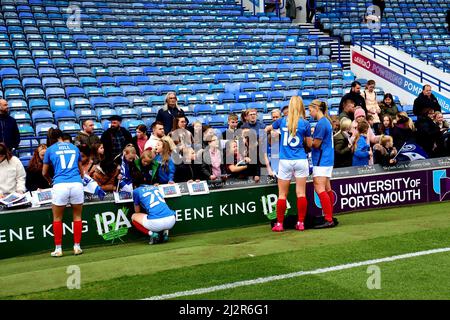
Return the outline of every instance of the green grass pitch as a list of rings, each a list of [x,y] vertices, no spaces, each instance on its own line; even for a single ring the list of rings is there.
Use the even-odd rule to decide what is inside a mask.
[[[369,211],[338,216],[340,225],[333,229],[297,231],[289,230],[283,233],[272,233],[268,224],[213,232],[172,237],[168,243],[150,246],[145,241],[99,247],[85,248],[83,256],[74,256],[68,251],[63,258],[51,258],[48,253],[0,260],[0,299],[141,299],[161,295],[300,271],[306,271],[432,249],[450,247],[450,202],[425,205]],[[450,265],[450,251],[378,264],[380,272],[380,289],[368,289],[367,281],[370,276],[365,266],[313,275],[309,275],[196,295],[184,296],[179,299],[302,299],[450,299],[450,273],[444,271],[444,266]],[[67,268],[73,265],[80,267],[81,288],[69,290],[66,285],[68,277]]]

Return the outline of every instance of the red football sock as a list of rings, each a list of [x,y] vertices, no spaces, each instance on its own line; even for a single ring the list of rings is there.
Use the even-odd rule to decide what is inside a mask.
[[[74,244],[80,244],[82,235],[82,221],[80,220],[78,221],[73,221],[73,226]]]
[[[55,246],[59,246],[62,245],[62,236],[63,232],[62,221],[55,221],[53,222],[53,226],[54,240]]]
[[[333,216],[334,210],[335,196],[333,191],[331,190],[327,192],[329,196],[330,200],[331,208],[331,212]]]
[[[286,203],[286,199],[278,199],[277,201],[276,210],[277,216],[277,220],[279,223],[283,223],[286,210],[287,206]]]
[[[321,202],[322,209],[325,215],[325,219],[330,222],[333,221],[332,218],[332,206],[330,202],[330,198],[327,192],[323,192],[319,194],[320,204]]]
[[[306,216],[307,208],[307,201],[306,197],[298,197],[297,200],[298,217],[298,221],[303,222],[304,222]]]
[[[147,229],[136,221],[134,220],[133,219],[132,223],[136,228],[137,229],[141,232],[147,235],[148,235],[149,230]]]

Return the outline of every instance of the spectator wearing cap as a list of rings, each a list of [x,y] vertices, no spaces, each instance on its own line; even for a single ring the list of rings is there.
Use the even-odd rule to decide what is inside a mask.
[[[109,159],[113,159],[120,154],[122,154],[123,149],[129,144],[132,144],[132,137],[129,131],[125,128],[121,127],[122,117],[115,115],[110,118],[111,124],[109,128],[102,134],[101,139],[104,149],[105,157]]]
[[[361,94],[361,85],[358,81],[354,81],[351,85],[351,91],[346,94],[342,97],[339,108],[339,114],[343,111],[344,103],[345,101],[349,99],[353,101],[355,103],[355,107],[358,108],[359,107],[363,109],[365,113],[367,113],[366,104],[364,97]]]
[[[163,108],[159,110],[157,114],[156,121],[159,121],[163,123],[165,135],[167,135],[172,130],[174,118],[180,115],[185,116],[184,111],[178,106],[177,99],[175,92],[170,92],[166,94],[165,103]],[[186,118],[186,119],[188,123],[188,119]]]
[[[432,109],[435,111],[441,111],[441,107],[436,97],[432,94],[432,90],[431,86],[427,84],[423,86],[423,90],[422,91],[419,95],[414,101],[413,111],[414,115],[418,116],[422,116],[423,115],[427,116],[428,109]]]

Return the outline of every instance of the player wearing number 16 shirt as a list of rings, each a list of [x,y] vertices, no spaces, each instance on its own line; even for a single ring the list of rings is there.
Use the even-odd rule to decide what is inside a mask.
[[[132,216],[132,223],[138,230],[145,234],[150,236],[150,240],[149,244],[154,244],[168,241],[169,230],[172,229],[176,221],[175,212],[168,207],[158,187],[143,184],[133,191],[133,197],[135,213]]]
[[[291,178],[295,177],[298,215],[298,221],[295,228],[300,231],[304,231],[304,222],[306,215],[307,208],[306,191],[306,180],[309,173],[309,164],[307,158],[307,149],[310,149],[312,144],[311,133],[311,127],[309,123],[305,118],[305,109],[303,101],[300,96],[293,96],[289,102],[288,117],[279,119],[265,129],[267,132],[273,129],[280,129],[281,133],[280,143],[279,168],[277,176],[279,193],[276,208],[277,222],[271,231],[279,232],[284,231],[283,223],[285,213],[287,206],[286,199],[288,194]]]
[[[52,187],[52,202],[53,224],[55,251],[50,254],[54,257],[60,257],[63,255],[62,250],[62,239],[63,231],[62,220],[65,208],[67,204],[71,204],[73,211],[74,255],[83,254],[80,245],[82,230],[82,206],[84,202],[84,194],[82,180],[82,171],[80,151],[72,143],[63,142],[62,135],[62,131],[58,129],[50,129],[49,134],[49,141],[57,141],[48,148],[44,156],[42,173]],[[54,175],[52,180],[49,174],[49,167],[53,166]]]

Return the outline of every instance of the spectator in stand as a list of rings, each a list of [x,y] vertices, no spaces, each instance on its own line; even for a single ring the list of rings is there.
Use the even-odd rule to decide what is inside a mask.
[[[175,164],[171,157],[171,154],[173,150],[171,147],[171,143],[169,142],[169,138],[164,138],[157,142],[155,153],[156,151],[156,156],[154,160],[159,164],[158,171],[158,183],[163,184],[174,183],[175,169]]]
[[[339,116],[335,115],[331,116],[330,117],[332,125],[333,132],[334,134],[338,132],[340,129],[340,121]]]
[[[267,172],[268,175],[272,177],[276,177],[279,167],[279,141],[281,133],[280,128],[271,130],[267,137],[267,149],[264,153],[264,160]],[[272,121],[274,122],[282,118],[280,109],[274,109],[272,112]]]
[[[352,143],[355,138],[357,133],[358,133],[358,123],[364,121],[368,122],[367,121],[365,112],[361,109],[357,109],[355,112],[355,119],[352,123],[352,127],[351,131],[353,136],[349,139]],[[369,145],[379,143],[380,136],[379,135],[375,135],[374,131],[369,126],[367,134],[365,135],[367,138],[367,144]]]
[[[382,119],[383,121],[380,126],[378,134],[383,135],[389,135],[389,137],[392,133],[393,125],[393,121],[392,119],[388,114],[384,115]]]
[[[96,144],[100,143],[100,139],[94,132],[94,122],[91,120],[85,120],[82,122],[82,126],[83,130],[78,133],[74,140],[74,145],[78,147],[81,145],[87,145],[90,149],[95,144]]]
[[[145,142],[144,150],[151,149],[155,149],[156,147],[157,142],[165,136],[164,129],[164,125],[163,123],[159,121],[155,121],[151,126],[152,133],[146,143]]]
[[[344,101],[343,105],[343,109],[341,113],[339,114],[339,118],[340,120],[344,118],[344,117],[349,119],[352,121],[354,120],[355,104],[353,100],[349,99],[348,99]]]
[[[9,151],[13,152],[19,146],[20,140],[20,135],[18,127],[15,119],[9,115],[9,107],[7,101],[4,99],[0,99],[0,142],[2,142],[7,146]]]
[[[233,140],[236,138],[237,134],[236,132],[238,127],[238,116],[235,114],[233,113],[228,116],[228,128],[222,133],[222,137],[223,139],[228,141]]]
[[[238,124],[237,128],[241,128],[243,124],[244,125],[247,121],[248,123],[248,116],[249,110],[247,109],[248,110],[243,110],[241,113],[240,120]]]
[[[206,138],[207,145],[204,149],[202,153],[202,176],[211,181],[221,180],[222,176],[225,171],[224,169],[222,152],[219,146],[219,138],[215,135],[208,135]]]
[[[174,118],[178,115],[185,115],[183,110],[179,107],[177,102],[178,100],[175,92],[168,92],[166,96],[165,103],[163,107],[158,111],[157,115],[156,120],[162,123],[164,127],[164,132],[166,136],[172,130]]]
[[[383,166],[390,166],[394,165],[398,162],[395,158],[397,154],[397,150],[393,145],[393,138],[387,135],[383,135],[380,140],[380,144],[374,145],[374,150],[373,154],[374,158],[374,163],[379,164]]]
[[[241,179],[251,177],[255,182],[259,182],[261,173],[261,166],[258,160],[258,144],[256,135],[255,131],[248,128],[242,130],[240,139],[237,142],[237,148],[232,150],[227,150],[226,159],[225,161],[226,165],[235,165],[241,160],[244,162],[240,165],[245,166],[244,171],[237,170],[236,171],[234,167],[232,168],[226,166],[227,174],[230,174],[236,178],[240,178]],[[240,154],[238,158],[234,153],[238,151],[238,149]],[[231,144],[230,148],[234,146]]]
[[[131,183],[133,187],[134,187],[140,183],[142,183],[143,178],[141,172],[136,166],[135,161],[138,157],[137,156],[137,152],[134,146],[130,143],[131,144],[126,145],[122,153],[115,158],[114,161],[116,165],[120,167],[120,172],[118,176],[119,183],[119,187],[122,185],[126,185]]]
[[[352,145],[353,157],[352,162],[352,166],[360,166],[369,165],[369,161],[372,156],[372,152],[370,146],[367,142],[367,134],[369,127],[369,125],[366,120],[358,122],[358,128],[357,126],[358,131],[356,135]]]
[[[415,128],[413,121],[409,118],[406,112],[399,112],[396,117],[396,120],[393,128],[392,129],[392,136],[394,141],[394,145],[396,149],[400,151],[400,150],[406,142],[415,142],[414,134]]]
[[[247,157],[243,157],[239,154],[238,149],[238,144],[236,140],[232,140],[227,143],[226,150],[226,156],[225,169],[230,178],[241,179],[248,178],[252,174],[249,170],[249,166],[251,159]]]
[[[434,122],[438,125],[442,133],[446,133],[449,129],[450,128],[448,123],[444,118],[443,114],[441,112],[437,111],[435,114]]]
[[[112,192],[116,190],[117,186],[118,177],[120,170],[117,164],[113,161],[107,158],[101,160],[99,164],[95,165],[92,173],[92,177],[97,183],[102,190],[106,192]]]
[[[30,161],[28,166],[26,169],[26,189],[29,191],[34,191],[40,189],[44,189],[51,188],[47,180],[43,177],[42,172],[44,155],[48,147],[44,144],[40,144],[34,151],[33,156]]]
[[[281,111],[283,115],[283,117],[287,117],[288,115],[289,110],[289,106],[287,105],[285,106],[281,109]]]
[[[140,156],[143,151],[145,150],[145,146],[149,138],[148,139],[147,132],[147,127],[143,124],[141,124],[137,126],[136,131],[136,135],[132,138],[132,142],[136,150],[138,156]]]
[[[193,142],[193,138],[191,132],[187,130],[187,120],[186,116],[182,115],[179,115],[174,118],[173,128],[169,135],[177,147],[177,150],[181,150],[183,147],[188,146],[188,147],[192,146]]]
[[[8,148],[4,142],[0,142],[0,198],[12,193],[18,193],[22,194],[26,192],[26,173],[24,168],[21,162],[17,157],[13,156],[11,152]]]
[[[348,99],[352,100],[355,104],[355,108],[359,107],[363,109],[365,113],[367,113],[366,104],[364,99],[361,95],[361,85],[358,81],[354,81],[351,85],[351,91],[346,94],[342,97],[339,108],[339,114],[343,111],[344,103]]]
[[[428,108],[423,110],[423,114],[419,117],[415,123],[416,131],[416,141],[418,145],[420,145],[430,158],[435,157],[441,156],[442,146],[443,142],[442,137],[442,133],[438,125],[434,121],[435,113],[432,108]]]
[[[353,155],[351,147],[350,138],[350,132],[352,121],[347,118],[342,118],[340,124],[340,130],[333,136],[335,157],[334,166],[335,168],[339,168],[352,166],[352,161]]]
[[[383,15],[386,5],[385,0],[373,0],[373,5],[378,6],[380,9],[380,17],[379,15],[380,20],[382,19]]]
[[[312,21],[314,17],[316,10],[316,5],[315,0],[307,0],[306,3],[306,19],[307,23],[312,23]]]
[[[92,161],[93,164],[96,165],[100,163],[100,161],[104,159],[105,157],[103,144],[101,143],[97,143],[93,145],[91,149],[91,153],[90,157]]]
[[[392,94],[388,93],[385,93],[383,100],[379,105],[380,107],[380,115],[382,119],[385,115],[389,115],[393,120],[395,118],[398,112],[398,109],[394,101]]]
[[[201,122],[199,121],[195,121],[192,126],[191,128],[191,132],[193,137],[193,147],[196,153],[203,149],[203,126]]]
[[[117,156],[122,155],[123,150],[128,144],[132,144],[132,137],[129,131],[125,128],[121,127],[122,117],[116,115],[110,116],[111,126],[101,135],[101,141],[104,147],[105,151],[105,157],[111,159],[115,159]]]
[[[80,152],[81,160],[81,165],[83,172],[83,176],[87,174],[87,175],[91,176],[91,171],[95,170],[94,169],[94,165],[92,160],[90,157],[91,150],[90,149],[87,145],[84,144],[78,147],[78,148]]]
[[[432,90],[431,86],[427,84],[423,86],[423,90],[422,91],[419,95],[414,101],[413,112],[414,115],[419,116],[425,115],[426,117],[429,108],[433,109],[435,111],[441,111],[441,107],[436,97],[432,94]]]
[[[182,163],[177,165],[176,164],[175,176],[174,180],[176,183],[185,182],[199,181],[203,178],[202,173],[201,162],[197,160],[197,156],[193,148],[189,147],[185,147],[181,150],[180,154],[182,157]]]
[[[375,90],[374,92],[375,86],[376,84],[374,80],[368,80],[364,91],[362,92],[362,96],[364,97],[366,105],[367,112],[367,116],[372,116],[373,118],[373,126],[371,126],[375,132],[378,132],[380,121],[379,115],[381,111],[377,101],[377,96]]]
[[[139,158],[135,160],[135,164],[137,168],[141,174],[143,179],[143,183],[148,184],[152,184],[157,183],[157,177],[159,165],[158,161],[154,161],[156,154],[154,150],[146,149],[148,150],[144,150]]]
[[[258,114],[256,109],[248,109],[248,122],[244,123],[241,127],[241,129],[247,129],[245,128],[251,129],[255,132],[257,137],[259,137],[261,132],[263,135],[265,127],[264,123],[257,119],[258,115]]]

